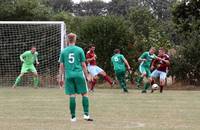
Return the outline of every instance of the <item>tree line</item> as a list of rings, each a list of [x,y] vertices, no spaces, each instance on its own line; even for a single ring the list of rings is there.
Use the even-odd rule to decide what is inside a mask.
[[[134,70],[137,71],[138,63],[137,59],[142,52],[147,50],[152,46],[157,47],[155,48],[163,47],[169,50],[176,50],[174,51],[169,51],[171,55],[171,63],[170,74],[176,76],[177,79],[187,82],[187,83],[199,85],[200,83],[200,46],[199,42],[200,36],[200,0],[185,0],[183,1],[175,0],[113,0],[107,4],[99,0],[95,0],[88,2],[82,2],[78,4],[73,3],[71,0],[0,0],[0,21],[7,21],[65,21],[68,32],[75,32],[78,36],[78,41],[79,45],[87,50],[88,44],[92,43],[96,45],[99,65],[109,73],[112,73],[111,69],[110,58],[112,55],[115,48],[120,48],[129,61]]]

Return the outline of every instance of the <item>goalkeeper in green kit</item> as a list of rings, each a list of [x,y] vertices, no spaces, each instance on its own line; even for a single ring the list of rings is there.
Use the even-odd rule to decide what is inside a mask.
[[[39,82],[38,75],[37,71],[34,65],[35,60],[36,62],[36,64],[39,65],[38,58],[37,59],[38,53],[37,51],[36,53],[36,47],[31,47],[31,50],[27,51],[26,51],[22,54],[20,56],[20,60],[23,62],[20,75],[17,77],[15,83],[12,87],[14,88],[18,85],[21,80],[22,77],[25,73],[32,72],[34,76],[33,80],[34,82],[34,87],[38,87]]]
[[[128,70],[130,71],[130,66],[128,62],[122,54],[120,54],[120,50],[119,49],[115,49],[114,52],[115,53],[112,57],[111,59],[112,63],[114,66],[114,70],[117,78],[119,82],[120,86],[126,94],[128,91],[126,84],[125,77],[126,69],[125,65],[126,65]]]

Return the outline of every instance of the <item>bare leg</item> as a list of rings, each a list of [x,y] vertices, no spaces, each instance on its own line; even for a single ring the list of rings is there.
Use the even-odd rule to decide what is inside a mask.
[[[155,79],[151,77],[150,80],[151,86],[155,83]],[[154,91],[151,87],[151,93],[155,92]]]

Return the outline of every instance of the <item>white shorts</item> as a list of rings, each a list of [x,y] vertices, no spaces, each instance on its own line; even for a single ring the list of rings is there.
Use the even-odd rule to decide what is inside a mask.
[[[96,76],[97,75],[104,70],[99,67],[95,65],[88,65],[87,67],[88,71],[92,76]]]
[[[158,78],[159,76],[160,80],[165,80],[165,79],[167,75],[167,73],[162,71],[156,70],[154,70],[151,75],[151,77],[156,78]]]

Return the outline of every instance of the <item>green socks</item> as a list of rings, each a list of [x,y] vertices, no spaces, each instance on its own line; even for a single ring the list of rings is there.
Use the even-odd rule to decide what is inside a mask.
[[[34,77],[33,79],[34,85],[34,87],[38,87],[39,83],[39,81],[38,77]]]
[[[127,89],[125,78],[125,73],[118,73],[120,74],[116,73],[117,79],[119,82],[119,84],[121,88],[122,89],[126,91]]]
[[[143,80],[143,77],[138,77],[137,82],[137,86],[140,86]]]
[[[73,119],[76,115],[75,114],[76,105],[76,101],[75,97],[70,97],[70,108],[71,116]]]
[[[120,86],[121,84],[121,88],[125,91],[127,91],[126,81],[125,83],[125,81],[121,81]]]
[[[144,86],[144,90],[146,90],[150,87],[150,83],[145,83]]]
[[[89,114],[89,101],[88,97],[84,96],[82,98],[82,102],[84,113],[84,115],[88,116]]]
[[[39,81],[38,77],[34,77],[33,79],[34,87],[38,87],[39,85]],[[14,85],[16,86],[20,83],[21,79],[21,78],[22,77],[18,76],[15,81],[15,84]]]
[[[76,98],[74,97],[70,97],[70,108],[71,116],[72,118],[76,117],[75,110],[76,112]],[[84,115],[88,116],[89,114],[89,101],[88,97],[84,96],[82,98],[82,102],[84,113]]]
[[[15,84],[17,86],[21,80],[21,77],[18,76],[16,79]]]

